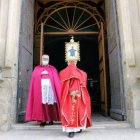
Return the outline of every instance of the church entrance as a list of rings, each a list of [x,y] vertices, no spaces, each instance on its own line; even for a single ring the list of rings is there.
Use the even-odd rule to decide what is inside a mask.
[[[65,42],[69,42],[71,36],[74,36],[75,42],[79,41],[80,45],[80,53],[81,61],[77,65],[78,67],[86,72],[88,76],[87,83],[88,90],[91,98],[92,111],[93,113],[97,112],[105,116],[110,116],[115,119],[120,120],[125,120],[124,110],[125,110],[124,104],[122,75],[121,71],[120,54],[120,50],[117,36],[116,35],[118,30],[116,30],[117,25],[111,30],[107,30],[107,24],[108,22],[113,28],[114,24],[110,22],[112,19],[106,19],[105,14],[105,0],[81,1],[54,1],[36,0],[35,3],[34,39],[33,58],[33,68],[40,63],[40,56],[44,53],[50,54],[50,64],[54,65],[57,69],[59,71],[66,67],[67,65],[65,61]],[[25,109],[27,98],[28,93],[26,89],[25,95],[21,94],[20,98],[21,102],[20,106],[18,105],[18,109],[17,118],[18,122],[24,121]],[[106,13],[112,10],[112,6],[115,6],[115,3],[111,2],[110,5],[106,11]],[[116,16],[115,10],[113,17],[116,21],[115,14]],[[20,93],[24,91],[19,88]],[[26,84],[27,87],[30,86]],[[22,105],[22,110],[20,107]]]

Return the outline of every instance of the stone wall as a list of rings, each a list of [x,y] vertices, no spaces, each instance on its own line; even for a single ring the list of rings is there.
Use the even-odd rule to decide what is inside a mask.
[[[6,0],[1,0],[0,17],[2,19],[0,23],[0,38],[2,39],[0,43],[1,47],[0,48],[1,55],[2,54],[0,58],[1,64],[0,62],[1,68],[1,73],[0,82],[1,80],[0,87],[0,129],[5,130],[9,129],[11,127],[11,123],[15,121],[16,103],[16,95],[17,89],[16,91],[17,85],[17,80],[18,56],[19,35],[20,19],[20,13],[21,1],[19,0],[10,1]]]
[[[131,25],[130,27],[132,31],[132,35],[133,51],[132,51],[134,58],[133,57],[135,64],[133,67],[128,67],[130,73],[129,75],[131,83],[131,92],[133,101],[133,105],[131,109],[133,110],[133,123],[134,127],[139,128],[140,128],[140,8],[139,10],[140,5],[140,1],[138,0],[129,0],[129,7],[130,19]]]
[[[124,67],[123,66],[124,75],[124,79],[125,85],[124,83],[125,90],[126,102],[127,116],[127,120],[136,128],[140,128],[140,82],[140,54],[139,56],[140,48],[140,37],[139,39],[140,33],[140,19],[139,14],[140,12],[138,7],[140,6],[140,2],[137,0],[131,0],[125,1],[127,0],[121,1],[123,0],[118,0],[117,3],[118,7],[119,27],[121,39],[122,53],[123,56],[122,59]]]
[[[1,0],[0,3],[0,130],[6,130],[10,129],[12,124],[15,123],[17,111],[16,112],[17,102],[17,93],[18,67],[19,49],[19,45],[20,39],[19,41],[21,22],[21,9],[23,5],[23,0]],[[30,8],[33,8],[34,4],[34,0],[24,0],[24,2],[31,3],[32,3],[32,7]],[[34,36],[30,37],[33,38],[33,37]]]

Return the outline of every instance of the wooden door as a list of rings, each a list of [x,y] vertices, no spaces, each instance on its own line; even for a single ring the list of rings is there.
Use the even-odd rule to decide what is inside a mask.
[[[17,122],[24,122],[25,120],[26,105],[28,97],[28,93],[30,82],[30,78],[32,71],[32,65],[33,63],[32,58],[32,54],[27,51],[29,50],[27,50],[21,45],[21,46],[19,50],[19,65],[18,72],[19,70],[18,77],[18,90],[17,94],[18,92],[17,98],[18,96],[17,105]]]
[[[119,31],[119,27],[117,11],[117,5],[116,1],[108,0],[104,3],[106,3],[106,9],[107,29],[108,47],[109,66],[110,78],[110,97],[111,101],[110,106],[110,114],[111,118],[113,118],[117,120],[124,120],[126,119],[125,100],[124,90],[123,77],[122,62],[121,53],[120,38]]]
[[[33,11],[34,7],[35,6],[30,7],[30,10],[28,11],[26,10],[27,6],[29,9],[28,5],[30,5],[30,2],[26,1],[23,1],[22,5],[21,20],[20,32],[19,41],[19,48],[18,65],[18,74],[17,91],[17,122],[23,122],[25,121],[26,105],[28,97],[28,92],[30,83],[30,79],[32,71],[33,65],[33,35],[34,19],[33,21],[34,13],[30,12]]]
[[[108,114],[108,107],[107,103],[108,105],[107,98],[107,82],[106,78],[107,80],[106,75],[106,59],[104,58],[106,58],[105,54],[106,56],[105,51],[105,47],[104,34],[103,23],[101,23],[100,30],[98,37],[98,41],[99,55],[99,64],[100,80],[100,92],[101,96],[100,100],[101,104],[101,112],[105,115],[107,116]]]

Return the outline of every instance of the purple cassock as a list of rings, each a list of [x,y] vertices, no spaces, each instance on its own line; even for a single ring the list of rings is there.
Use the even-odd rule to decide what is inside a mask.
[[[40,66],[36,66],[32,74],[29,91],[27,104],[26,109],[26,121],[36,121],[41,122],[60,121],[60,102],[60,82],[57,70],[56,69],[54,66],[50,65],[45,66],[39,65]],[[54,104],[47,104],[49,103],[43,104],[42,101],[42,93],[41,80],[43,79],[49,79],[50,83],[51,83],[51,87],[54,94],[55,102]],[[42,75],[43,70],[44,71],[47,71],[47,74]]]

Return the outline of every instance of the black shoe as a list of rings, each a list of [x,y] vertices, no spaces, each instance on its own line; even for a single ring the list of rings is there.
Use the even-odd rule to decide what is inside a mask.
[[[41,122],[40,125],[40,127],[44,127],[46,124],[46,122]]]
[[[75,132],[74,134],[74,132],[69,132],[68,137],[70,138],[74,137]]]
[[[82,129],[79,129],[81,130],[76,133],[81,133],[82,131]]]
[[[49,125],[53,125],[54,124],[52,120],[51,122],[50,120]]]

